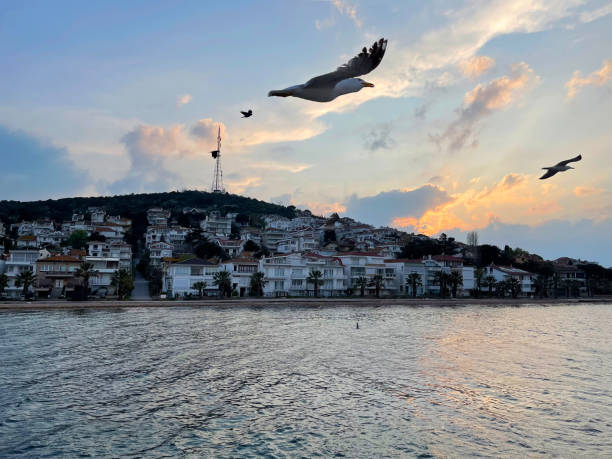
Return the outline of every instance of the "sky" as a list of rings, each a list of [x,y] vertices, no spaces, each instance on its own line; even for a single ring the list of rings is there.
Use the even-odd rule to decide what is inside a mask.
[[[221,128],[224,183],[229,192],[310,210],[323,216],[335,212],[372,224],[435,236],[443,232],[463,242],[467,231],[478,231],[480,242],[519,247],[551,259],[566,255],[612,265],[612,150],[612,2],[579,0],[395,1],[324,0],[203,2],[199,1],[4,1],[0,5],[0,199],[27,200],[189,189],[210,190],[215,166],[209,152],[216,147],[217,130]],[[376,85],[326,103],[267,96],[268,91],[294,85],[335,69],[382,36],[389,41],[381,66],[362,78]],[[583,158],[572,170],[541,181],[542,168],[582,153]],[[238,111],[252,108],[255,115],[244,120]]]

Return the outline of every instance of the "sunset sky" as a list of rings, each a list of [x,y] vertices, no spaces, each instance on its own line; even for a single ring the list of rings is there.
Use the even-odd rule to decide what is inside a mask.
[[[309,209],[324,216],[334,211],[369,223],[433,235],[445,232],[464,242],[466,231],[477,230],[482,242],[512,245],[552,258],[571,255],[612,265],[612,7],[611,1],[552,0],[495,1],[332,1],[128,2],[36,1],[4,1],[0,6],[0,199],[34,200],[71,196],[211,188],[213,165],[209,152],[216,146],[216,126],[222,126],[224,183],[230,192]],[[266,97],[269,90],[287,87],[332,70],[381,37],[388,38],[387,52],[380,66],[364,79],[376,85],[329,103]],[[582,153],[584,159],[571,170],[540,182],[541,168]],[[242,120],[238,110],[252,108],[254,117]]]

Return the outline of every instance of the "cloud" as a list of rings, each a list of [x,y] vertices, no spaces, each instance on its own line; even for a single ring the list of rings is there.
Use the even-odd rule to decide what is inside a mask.
[[[83,194],[85,189],[92,183],[87,175],[77,169],[69,159],[68,152],[65,148],[58,147],[43,141],[22,131],[15,131],[0,125],[0,150],[3,154],[3,162],[0,183],[0,199],[29,200],[55,198]]]
[[[130,160],[129,170],[126,176],[108,187],[114,192],[139,191],[158,191],[189,186],[202,186],[201,179],[198,179],[196,171],[202,167],[203,161],[209,159],[209,153],[216,145],[217,130],[220,125],[222,136],[226,131],[223,123],[217,123],[207,117],[198,121],[189,129],[184,125],[178,125],[167,127],[148,125],[138,125],[122,137],[121,141]]]
[[[429,105],[427,104],[422,104],[422,105],[415,108],[414,111],[414,116],[419,119],[424,120],[429,109]]]
[[[293,173],[299,173],[312,167],[312,164],[294,163],[284,163],[269,161],[259,162],[255,163],[250,167],[257,169],[262,169],[274,171],[281,171]]]
[[[580,87],[590,85],[599,87],[606,84],[612,80],[612,60],[606,60],[603,64],[602,68],[593,72],[586,77],[582,78],[580,71],[575,71],[571,79],[565,85],[568,91],[568,97],[573,98],[578,92]]]
[[[573,192],[575,196],[580,197],[584,197],[596,195],[603,193],[605,190],[599,188],[588,186],[578,186],[574,188]]]
[[[191,102],[192,98],[192,95],[190,94],[185,94],[183,95],[182,95],[177,98],[176,105],[178,107],[180,107],[187,104]]]
[[[612,219],[601,221],[586,219],[574,221],[562,219],[553,219],[534,225],[506,223],[499,220],[493,221],[485,227],[478,229],[479,238],[481,243],[499,244],[507,244],[514,248],[519,247],[542,256],[546,259],[554,259],[565,256],[599,262],[606,266],[612,266],[612,251],[601,250],[609,245],[609,235],[612,231]],[[466,238],[464,233],[450,229],[446,234],[453,234],[458,238]]]
[[[459,66],[464,75],[468,77],[473,79],[478,77],[488,70],[492,68],[495,64],[495,60],[487,56],[475,56],[460,63]]]
[[[451,201],[451,197],[442,189],[434,185],[428,184],[415,189],[407,190],[394,190],[367,197],[359,197],[353,195],[344,203],[346,214],[361,221],[376,225],[388,225],[392,223],[398,214],[408,216],[420,217],[429,209]]]
[[[579,18],[582,23],[586,23],[594,21],[602,17],[612,14],[612,3],[603,6],[597,9],[589,11],[582,12],[579,17]]]
[[[378,126],[372,127],[370,131],[364,135],[364,147],[373,152],[379,149],[391,149],[395,144],[395,140],[391,136],[391,126],[389,123],[385,123]]]
[[[335,8],[337,12],[351,19],[357,28],[362,28],[363,22],[358,16],[357,10],[355,6],[350,2],[346,0],[331,0],[330,2]],[[319,30],[331,27],[336,24],[336,17],[332,15],[325,19],[321,20],[317,19],[315,22],[315,27]]]
[[[474,128],[480,120],[494,112],[502,109],[509,105],[526,89],[538,81],[538,77],[533,74],[533,70],[525,63],[521,62],[512,66],[510,75],[498,78],[485,85],[479,84],[472,90],[465,94],[463,106],[458,109],[458,118],[452,122],[442,134],[430,135],[431,140],[440,146],[445,145],[452,151],[461,150],[469,141],[473,145],[477,145],[477,140],[474,136]]]

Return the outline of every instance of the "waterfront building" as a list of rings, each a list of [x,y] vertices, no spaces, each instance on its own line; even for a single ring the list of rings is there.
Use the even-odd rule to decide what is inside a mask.
[[[35,270],[35,263],[40,258],[45,258],[49,256],[49,252],[45,250],[27,249],[19,249],[15,250],[11,250],[5,264],[5,273],[8,279],[8,284],[5,290],[6,296],[10,298],[19,298],[23,288],[16,285],[16,281],[19,274],[27,270],[34,272]],[[31,289],[35,288],[33,285]]]
[[[190,259],[170,264],[164,274],[163,281],[163,290],[166,291],[169,297],[181,297],[188,294],[195,295],[199,294],[198,290],[192,286],[199,282],[206,282],[205,294],[209,296],[218,296],[218,287],[214,285],[214,274],[220,270],[219,265],[199,258]]]
[[[524,295],[533,295],[535,292],[535,287],[534,282],[537,275],[524,270],[510,266],[499,266],[492,264],[485,268],[485,277],[489,276],[493,276],[497,282],[506,281],[512,278],[517,279],[521,285],[521,293]]]
[[[240,297],[249,296],[251,293],[250,283],[252,274],[259,271],[259,260],[251,257],[237,257],[222,263],[220,269],[225,270],[231,273],[232,281],[232,289],[236,291]]]
[[[63,296],[69,296],[74,290],[75,286],[81,285],[82,279],[76,277],[75,273],[83,261],[79,258],[66,255],[51,256],[36,261],[35,265],[36,283],[36,292],[38,297],[59,298]]]
[[[112,289],[111,285],[112,277],[120,268],[120,259],[117,257],[100,257],[86,256],[84,261],[93,265],[93,269],[97,272],[89,280],[89,284],[92,294],[100,294],[105,295]]]

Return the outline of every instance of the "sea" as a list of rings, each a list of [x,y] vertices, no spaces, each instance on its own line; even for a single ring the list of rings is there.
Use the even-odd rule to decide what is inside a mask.
[[[341,306],[322,303],[319,307],[299,305],[131,308],[0,312],[0,458],[92,457],[337,457],[362,458],[405,457],[432,458],[479,457],[612,457],[612,304],[545,304],[514,306]]]

